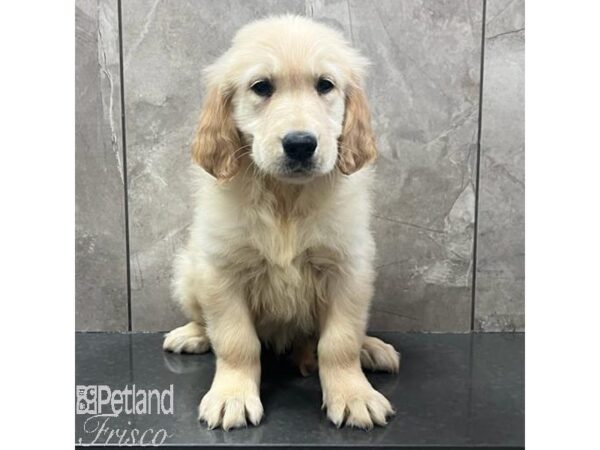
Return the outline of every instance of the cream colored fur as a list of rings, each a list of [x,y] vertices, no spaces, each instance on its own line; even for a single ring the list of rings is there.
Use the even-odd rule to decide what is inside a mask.
[[[199,405],[199,417],[211,428],[219,426],[226,429],[259,423],[264,412],[260,399],[260,360],[261,342],[282,353],[289,350],[304,375],[318,365],[326,413],[333,423],[366,428],[384,424],[393,411],[389,402],[369,384],[361,368],[397,372],[400,358],[392,346],[365,334],[373,290],[375,246],[370,229],[371,182],[374,174],[369,165],[376,153],[361,82],[366,61],[335,31],[303,17],[286,16],[261,20],[244,27],[234,39],[231,49],[207,70],[208,93],[192,151],[194,159],[203,169],[194,169],[195,215],[188,244],[175,260],[172,292],[191,322],[166,334],[164,349],[176,352],[202,353],[212,347],[217,359],[214,383]],[[302,177],[292,177],[283,170],[282,135],[296,129],[307,130],[319,137],[314,170]],[[276,89],[270,99],[258,97],[249,87],[257,79],[271,79]],[[332,80],[336,88],[324,96],[315,92],[315,83],[322,75]]]

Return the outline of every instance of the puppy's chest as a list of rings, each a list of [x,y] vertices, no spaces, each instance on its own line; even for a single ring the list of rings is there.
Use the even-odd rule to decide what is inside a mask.
[[[240,276],[244,283],[246,297],[259,333],[268,339],[268,331],[281,335],[282,328],[302,334],[313,333],[316,325],[319,304],[325,302],[327,281],[334,273],[339,261],[339,257],[333,248],[323,244],[319,230],[302,223],[283,223],[276,226],[255,227],[249,231],[243,243],[245,267],[240,267]]]

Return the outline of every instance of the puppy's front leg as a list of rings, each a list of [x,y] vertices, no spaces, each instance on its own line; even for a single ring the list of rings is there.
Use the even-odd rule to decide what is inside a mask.
[[[327,410],[328,417],[339,428],[345,421],[345,425],[367,429],[372,428],[374,423],[381,426],[387,423],[386,417],[394,413],[391,405],[385,397],[373,388],[366,378],[361,368],[360,353],[364,338],[371,291],[370,283],[358,276],[353,279],[346,278],[338,283],[331,291],[329,304],[321,323],[321,333],[318,346],[318,357],[319,373],[323,395],[323,405]]]
[[[263,408],[259,397],[261,368],[260,363],[260,343],[255,331],[248,308],[241,295],[231,294],[224,296],[220,295],[219,301],[204,308],[207,318],[207,329],[216,358],[216,370],[212,386],[201,402],[199,408],[199,419],[205,421],[211,429],[220,426],[226,430],[233,428],[246,426],[246,417],[254,426],[260,423],[263,413]]]

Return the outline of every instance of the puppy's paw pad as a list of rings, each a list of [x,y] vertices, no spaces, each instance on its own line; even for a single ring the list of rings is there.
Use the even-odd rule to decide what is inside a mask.
[[[170,351],[174,353],[189,353],[198,354],[207,352],[210,348],[210,342],[200,325],[190,323],[190,324],[177,328],[166,334],[163,344],[163,350]]]
[[[381,371],[393,373],[397,373],[399,371],[401,356],[390,343],[389,345],[378,338],[367,336],[361,350],[360,358],[361,366],[365,369],[375,371]]]

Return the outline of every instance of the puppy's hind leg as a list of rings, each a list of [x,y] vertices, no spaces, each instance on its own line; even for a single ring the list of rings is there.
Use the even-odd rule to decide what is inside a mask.
[[[176,328],[165,335],[165,339],[163,343],[163,349],[169,351],[176,353],[188,353],[199,354],[207,352],[210,348],[210,341],[206,333],[204,326],[196,322],[192,321],[181,327]]]
[[[390,343],[389,345],[377,337],[366,336],[361,348],[360,357],[361,367],[366,370],[373,371],[393,373],[398,373],[400,364],[401,356]],[[317,362],[315,352],[316,341],[312,340],[307,340],[299,343],[295,343],[291,357],[303,376],[307,376],[317,368]]]
[[[380,371],[392,373],[396,373],[399,371],[401,355],[395,349],[392,345],[385,342],[378,338],[370,336],[366,336],[361,349],[360,356],[361,368],[373,371]]]
[[[174,300],[179,304],[186,317],[191,320],[188,324],[177,328],[166,334],[162,349],[176,353],[206,353],[210,348],[210,341],[206,332],[203,312],[195,293],[200,292],[201,271],[193,263],[189,253],[185,250],[176,257],[174,264],[174,275],[171,287]]]
[[[316,338],[305,338],[307,339],[298,340],[294,342],[291,355],[291,360],[298,368],[302,376],[306,377],[316,370],[318,366],[316,351],[317,342]]]

